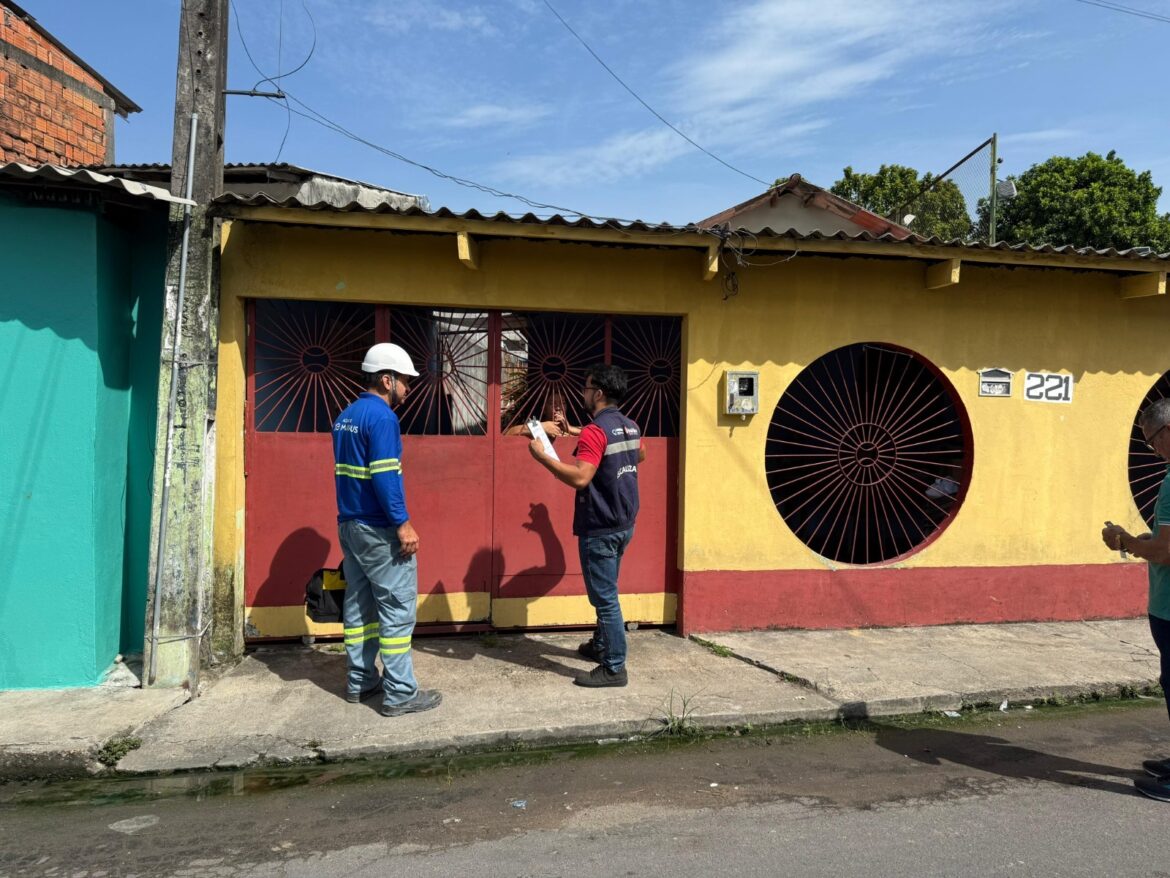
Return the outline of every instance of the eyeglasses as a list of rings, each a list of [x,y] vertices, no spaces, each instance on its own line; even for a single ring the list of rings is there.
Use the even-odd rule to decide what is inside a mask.
[[[1152,451],[1156,451],[1153,443],[1159,434],[1169,426],[1170,424],[1164,424],[1153,434],[1147,438],[1145,440],[1144,444]]]

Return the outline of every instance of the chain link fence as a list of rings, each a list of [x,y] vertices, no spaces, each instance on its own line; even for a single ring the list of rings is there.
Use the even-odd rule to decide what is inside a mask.
[[[928,237],[936,236],[947,241],[953,240],[994,242],[995,213],[1000,198],[1010,194],[1002,190],[1012,184],[1000,183],[1000,193],[993,194],[997,156],[997,138],[994,134],[949,168],[937,175],[925,173],[920,189],[913,197],[890,214],[889,219],[907,226],[916,233]]]

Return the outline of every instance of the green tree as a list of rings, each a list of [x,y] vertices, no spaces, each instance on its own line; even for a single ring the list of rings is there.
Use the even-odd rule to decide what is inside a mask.
[[[1154,184],[1149,170],[1137,174],[1111,150],[1105,157],[1090,151],[1079,158],[1055,157],[1034,165],[1018,177],[1012,177],[1018,193],[1012,200],[998,200],[996,238],[1013,243],[1065,245],[1126,249],[1138,246],[1149,246],[1160,252],[1170,251],[1170,214],[1157,214],[1157,202],[1162,190]],[[985,198],[978,205],[980,237],[986,239],[988,210]]]
[[[915,216],[908,226],[917,233],[926,236],[937,236],[945,240],[970,238],[973,230],[966,202],[960,189],[952,180],[944,180],[918,197],[918,193],[935,179],[929,172],[921,176],[914,168],[894,164],[881,166],[876,173],[855,173],[851,167],[844,168],[842,178],[833,184],[830,191],[882,216],[901,222],[907,213]],[[895,212],[901,212],[902,216],[894,216]]]

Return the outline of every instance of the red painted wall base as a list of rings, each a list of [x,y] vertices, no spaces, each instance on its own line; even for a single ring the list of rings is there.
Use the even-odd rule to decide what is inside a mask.
[[[1124,564],[902,569],[892,568],[854,568],[814,571],[684,571],[677,619],[680,633],[787,628],[798,629],[913,626],[956,623],[980,623],[1127,618],[1146,614],[1147,584],[1145,564]]]

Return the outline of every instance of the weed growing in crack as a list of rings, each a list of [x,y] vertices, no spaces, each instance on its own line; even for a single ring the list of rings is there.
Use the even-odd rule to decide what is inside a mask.
[[[691,639],[715,655],[722,657],[734,657],[734,651],[727,646],[692,635]]]
[[[659,720],[660,728],[652,733],[651,737],[658,736],[683,738],[699,736],[702,732],[691,717],[697,706],[695,702],[699,692],[689,696],[678,693],[672,687],[668,699],[663,701],[662,709],[663,717]]]
[[[130,752],[140,748],[143,743],[141,738],[130,736],[112,738],[107,741],[97,753],[96,757],[99,762],[109,767],[113,767]]]

